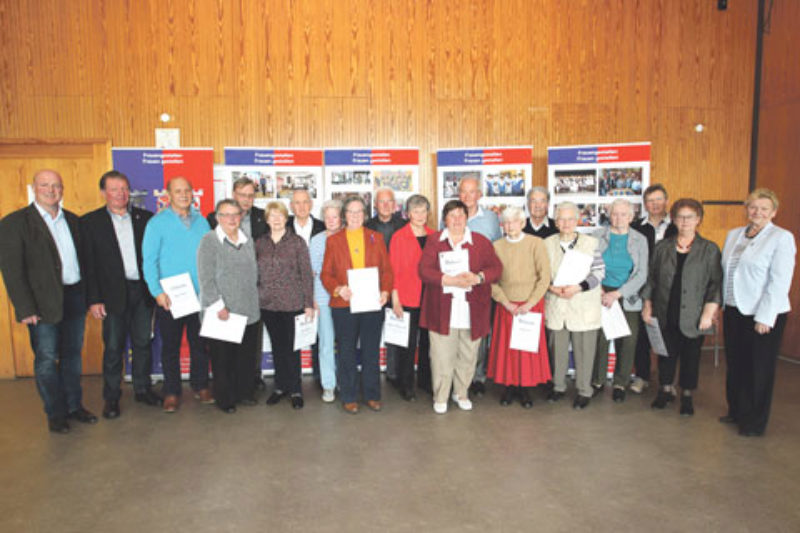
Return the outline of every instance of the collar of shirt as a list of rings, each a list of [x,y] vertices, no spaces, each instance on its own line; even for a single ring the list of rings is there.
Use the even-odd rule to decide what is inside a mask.
[[[244,244],[249,240],[246,235],[241,229],[237,229],[238,235],[238,239],[236,243],[230,240],[223,230],[220,225],[217,225],[214,231],[220,243],[223,244],[226,240],[232,245],[237,248],[241,247]]]
[[[56,222],[64,216],[63,211],[60,205],[58,207],[57,213],[55,217],[52,217],[48,211],[46,210],[36,202],[34,200],[33,204],[36,208],[45,221],[49,221]]]
[[[109,214],[112,218],[113,219],[120,221],[124,221],[130,219],[130,211],[126,209],[125,213],[121,215],[118,214],[113,212],[112,210],[107,207],[107,210]]]
[[[656,228],[662,226],[671,224],[670,216],[667,214],[658,225],[657,225],[650,221],[649,213],[642,218],[642,225],[649,224]]]
[[[479,205],[477,209],[476,214],[470,217],[468,217],[468,220],[472,220],[476,218],[482,217],[484,215],[484,211],[482,207]]]
[[[310,239],[313,228],[313,221],[311,216],[309,216],[304,226],[299,225],[299,220],[296,216],[293,220],[293,227],[296,234],[304,239],[308,243]]]
[[[464,238],[456,246],[452,241],[450,237],[449,232],[447,228],[443,229],[440,237],[440,241],[448,240],[449,243],[452,249],[456,249],[457,246],[460,247],[465,243],[473,244],[472,238],[472,234],[471,230],[467,227],[465,227]]]
[[[531,225],[532,228],[537,231],[543,227],[549,227],[549,217],[545,216],[543,219],[542,223],[538,224],[539,225],[534,224],[532,217],[529,218]]]

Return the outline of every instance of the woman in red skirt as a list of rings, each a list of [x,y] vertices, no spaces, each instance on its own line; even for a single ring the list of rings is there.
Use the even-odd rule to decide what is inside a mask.
[[[494,321],[488,371],[488,377],[506,387],[499,402],[506,407],[518,396],[523,407],[530,408],[533,404],[529,388],[548,381],[551,377],[543,321],[544,303],[543,298],[551,279],[550,267],[547,252],[541,239],[522,232],[525,222],[523,209],[516,207],[506,207],[502,216],[506,236],[493,243],[495,250],[503,265],[503,274],[499,281],[492,285],[492,297],[498,304]],[[523,318],[530,328],[532,323],[539,332],[539,343],[530,351],[512,349],[510,345],[514,315],[527,315]],[[539,314],[537,329],[533,320],[535,312]]]

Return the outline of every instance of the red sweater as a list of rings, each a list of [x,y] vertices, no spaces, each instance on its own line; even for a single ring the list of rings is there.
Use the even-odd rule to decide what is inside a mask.
[[[491,241],[476,232],[471,232],[473,244],[465,243],[463,248],[469,250],[469,263],[471,272],[476,273],[483,272],[485,279],[484,283],[475,286],[465,295],[470,309],[471,337],[474,341],[486,335],[490,332],[491,284],[499,279],[502,273],[502,264],[496,254]],[[449,335],[452,295],[443,293],[441,281],[443,275],[439,266],[439,252],[452,251],[448,239],[440,241],[441,231],[429,236],[419,266],[420,279],[426,285],[422,303],[420,321],[421,326],[442,335]]]
[[[422,249],[409,223],[396,231],[391,240],[389,256],[394,278],[394,288],[397,292],[402,306],[415,308],[420,306],[420,301],[422,289],[422,282],[419,277],[418,267],[422,254]],[[425,229],[428,236],[436,232],[426,225]]]

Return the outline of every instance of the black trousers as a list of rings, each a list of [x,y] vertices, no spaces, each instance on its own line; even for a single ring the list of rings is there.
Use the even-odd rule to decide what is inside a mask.
[[[417,350],[418,348],[417,365],[417,387],[432,394],[432,378],[430,358],[430,349],[429,330],[420,326],[419,330]]]
[[[169,312],[158,306],[156,312],[162,343],[161,357],[164,380],[162,391],[165,395],[180,395],[182,391],[180,359],[180,350],[184,329],[190,349],[190,385],[193,391],[198,391],[208,388],[208,377],[209,359],[205,343],[200,340],[199,334],[200,326],[199,313],[194,313],[175,320]]]
[[[420,308],[403,307],[404,311],[409,313],[410,317],[410,321],[408,347],[393,346],[396,356],[396,376],[399,386],[402,390],[410,392],[414,390],[415,382],[414,367],[415,357],[418,343]]]
[[[725,306],[723,320],[726,357],[726,393],[728,405],[728,414],[736,420],[742,431],[764,433],[769,419],[777,359],[787,318],[787,313],[779,314],[774,326],[769,333],[763,335],[756,333],[754,317],[741,314],[737,307]]]
[[[659,356],[658,365],[660,386],[672,385],[674,380],[677,366],[680,360],[679,385],[682,390],[693,390],[697,388],[699,372],[699,367],[701,350],[704,339],[702,335],[695,338],[686,337],[680,331],[678,326],[668,325],[662,332],[669,356],[665,357]]]
[[[257,343],[261,326],[260,321],[246,327],[241,345],[234,343],[212,339],[208,339],[213,376],[213,386],[216,403],[222,408],[228,408],[245,399],[254,399],[254,381],[252,377],[252,362],[253,352],[258,348]]]
[[[646,333],[646,326],[640,316],[639,330],[640,332],[637,339],[634,361],[635,375],[647,382],[650,382],[651,368],[651,347],[648,335]]]
[[[294,321],[295,316],[302,313],[302,310],[285,312],[281,311],[273,311],[262,309],[261,316],[270,336],[275,373],[275,382],[276,390],[289,394],[301,394],[301,360],[300,351],[293,349],[295,332]]]

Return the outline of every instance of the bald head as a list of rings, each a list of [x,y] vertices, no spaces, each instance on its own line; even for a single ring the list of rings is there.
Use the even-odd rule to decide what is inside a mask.
[[[57,171],[49,169],[43,169],[36,172],[33,177],[33,188],[36,203],[49,212],[54,215],[58,212],[59,204],[63,197],[63,184],[61,176]]]
[[[292,193],[292,197],[290,203],[291,210],[297,220],[303,225],[307,221],[311,211],[312,203],[311,198],[307,190],[303,189],[295,189]]]

